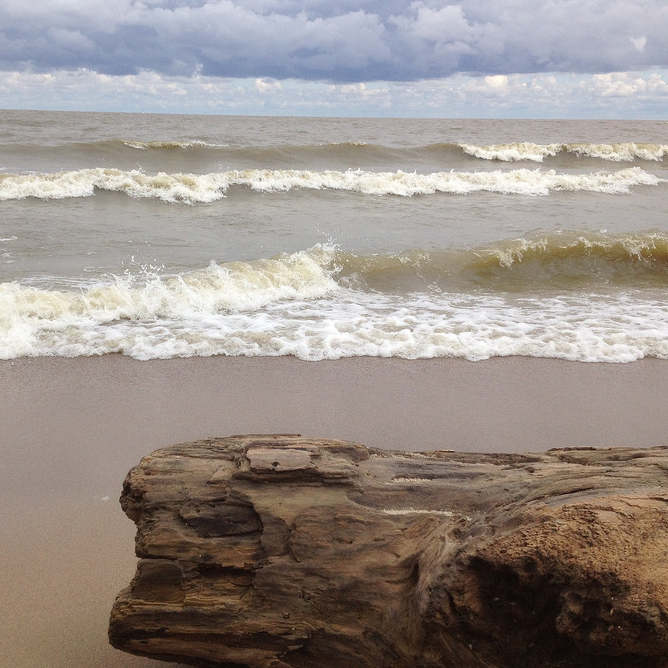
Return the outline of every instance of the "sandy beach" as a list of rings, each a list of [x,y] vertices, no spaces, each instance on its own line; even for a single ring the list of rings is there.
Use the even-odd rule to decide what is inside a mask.
[[[26,358],[0,363],[0,418],[2,426],[0,468],[2,595],[0,599],[0,665],[16,668],[118,668],[167,665],[126,655],[107,646],[107,619],[115,594],[128,583],[134,570],[133,525],[123,514],[117,501],[126,471],[157,447],[199,438],[239,433],[288,432],[358,441],[369,446],[409,450],[536,451],[565,446],[649,446],[667,444],[668,360],[644,360],[628,364],[589,364],[547,359],[508,357],[473,363],[456,359],[417,360],[352,358],[329,362],[304,362],[290,357],[262,358],[213,357],[139,362],[119,355],[90,358]]]

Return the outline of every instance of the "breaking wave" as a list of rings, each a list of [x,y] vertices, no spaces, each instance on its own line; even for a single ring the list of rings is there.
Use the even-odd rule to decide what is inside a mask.
[[[257,147],[253,149],[258,156],[285,153],[293,153],[295,157],[316,152],[327,154],[349,150],[352,157],[360,158],[366,155],[381,155],[386,157],[425,153],[437,151],[455,154],[458,150],[469,156],[486,160],[494,160],[510,162],[526,160],[539,162],[562,153],[614,162],[630,162],[637,160],[660,162],[668,153],[668,145],[636,142],[596,143],[580,142],[539,144],[527,141],[485,145],[466,143],[453,144],[445,143],[398,149],[365,142],[350,141],[315,145],[274,147],[270,148]],[[230,149],[228,144],[209,142],[201,140],[166,141],[147,141],[123,140],[123,144],[128,147],[141,150],[158,149]]]
[[[310,360],[366,355],[409,358],[452,357],[479,359],[502,355],[527,355],[589,361],[625,362],[647,356],[668,358],[668,314],[662,297],[668,284],[668,235],[654,230],[639,234],[611,234],[570,231],[502,241],[481,247],[435,251],[411,250],[403,253],[359,255],[321,244],[306,251],[247,262],[212,263],[206,268],[168,276],[156,271],[110,278],[105,282],[54,289],[10,283],[0,284],[0,358],[42,355],[72,356],[121,353],[140,359],[217,355],[291,355]]]
[[[528,170],[465,172],[450,171],[425,174],[402,172],[373,172],[361,170],[333,171],[249,169],[202,174],[147,174],[139,170],[123,170],[108,168],[96,168],[54,173],[20,174],[0,174],[0,200],[32,198],[47,199],[74,198],[92,196],[96,190],[119,192],[138,198],[154,198],[173,203],[209,203],[223,198],[232,186],[245,187],[258,192],[286,192],[294,189],[337,190],[373,195],[411,196],[444,193],[461,195],[482,192],[530,196],[544,196],[556,191],[580,191],[613,194],[626,194],[635,186],[656,186],[664,180],[636,166],[618,171],[581,174],[560,173],[553,170]]]
[[[635,143],[631,142],[608,144],[593,143],[539,144],[528,142],[511,143],[482,146],[470,144],[460,144],[461,149],[467,154],[480,159],[511,162],[527,160],[537,162],[542,162],[549,157],[554,157],[561,153],[565,153],[615,162],[631,162],[637,159],[647,161],[660,162],[668,153],[668,145],[660,145],[648,143]]]
[[[222,149],[228,145],[212,143],[200,140],[176,141],[177,140],[167,141],[143,141],[123,140],[123,144],[128,147],[140,150],[161,149],[190,149],[201,148]]]

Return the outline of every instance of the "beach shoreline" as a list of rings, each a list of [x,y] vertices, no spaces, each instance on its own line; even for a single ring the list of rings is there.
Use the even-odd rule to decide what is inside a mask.
[[[118,355],[83,358],[23,358],[0,362],[0,417],[3,425],[0,491],[3,542],[0,552],[3,560],[0,638],[0,664],[19,668],[127,668],[157,666],[162,663],[128,656],[106,645],[106,623],[114,596],[128,583],[134,570],[133,525],[117,505],[123,479],[129,468],[154,449],[179,442],[242,433],[292,433],[357,441],[371,447],[410,450],[448,449],[487,452],[531,452],[556,447],[655,446],[668,444],[668,412],[664,411],[668,387],[668,360],[647,359],[627,364],[580,363],[551,359],[512,357],[473,362],[457,359],[346,358],[334,361],[305,362],[291,357],[218,357],[139,361]]]

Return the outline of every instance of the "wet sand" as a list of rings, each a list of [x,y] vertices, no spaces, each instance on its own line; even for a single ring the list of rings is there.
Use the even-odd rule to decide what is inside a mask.
[[[412,450],[451,449],[474,451],[539,451],[552,447],[632,445],[638,447],[668,444],[668,360],[645,360],[625,365],[576,363],[528,358],[498,358],[478,363],[448,359],[410,361],[395,359],[358,358],[311,363],[289,358],[199,358],[140,362],[111,354],[100,358],[39,358],[0,362],[0,564],[0,665],[16,668],[150,668],[169,664],[128,656],[109,647],[106,640],[107,617],[116,593],[129,582],[134,570],[133,525],[123,514],[117,501],[126,471],[145,454],[164,445],[206,437],[242,433],[287,432],[354,440],[370,446]]]

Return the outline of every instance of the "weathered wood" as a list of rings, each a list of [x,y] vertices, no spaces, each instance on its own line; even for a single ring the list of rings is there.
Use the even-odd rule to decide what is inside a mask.
[[[127,475],[121,500],[124,511],[137,523],[136,552],[140,559],[134,581],[116,598],[108,632],[113,646],[132,653],[201,666],[269,668],[394,668],[563,666],[619,668],[666,668],[668,662],[668,449],[566,449],[528,455],[471,454],[450,452],[412,453],[371,450],[359,444],[286,435],[252,435],[207,440],[164,448],[149,455]]]

